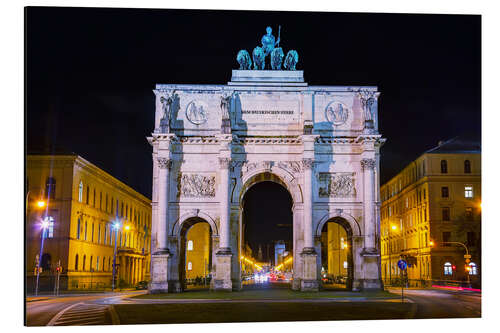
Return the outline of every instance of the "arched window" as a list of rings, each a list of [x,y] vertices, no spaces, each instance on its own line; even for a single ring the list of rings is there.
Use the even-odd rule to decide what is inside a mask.
[[[86,255],[84,255],[83,260],[82,266],[82,270],[85,271],[86,265]]]
[[[471,172],[471,165],[469,160],[465,160],[464,165],[464,173],[466,173],[470,174]]]
[[[78,197],[78,201],[81,202],[82,202],[83,198],[83,183],[81,180],[79,184]]]
[[[76,238],[79,239],[80,239],[81,225],[81,221],[80,217],[78,217],[77,222],[77,231]]]
[[[189,240],[187,244],[187,249],[188,251],[192,251],[193,249],[193,241],[191,240]]]
[[[447,173],[447,161],[445,160],[441,160],[441,173]]]
[[[187,268],[188,270],[192,270],[192,262],[188,262]]]
[[[47,197],[48,198],[55,199],[56,182],[55,178],[51,177],[48,177],[46,181],[45,190],[45,194]]]
[[[76,254],[75,259],[75,271],[78,271],[78,254]]]
[[[469,265],[469,275],[477,275],[477,265],[473,262],[472,261]]]
[[[453,271],[452,264],[448,262],[445,262],[444,267],[444,275],[452,275],[453,273]]]

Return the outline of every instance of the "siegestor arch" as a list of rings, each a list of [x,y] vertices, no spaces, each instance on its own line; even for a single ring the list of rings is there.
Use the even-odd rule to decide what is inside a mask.
[[[342,212],[333,214],[327,213],[322,217],[317,225],[315,234],[317,237],[321,237],[322,230],[325,223],[330,222],[335,222],[343,226],[346,230],[348,234],[351,233],[350,237],[351,236],[361,236],[361,229],[359,224],[354,217],[347,213]]]
[[[287,189],[292,198],[294,204],[303,202],[302,193],[300,187],[297,183],[295,178],[294,178],[288,173],[282,169],[273,167],[272,169],[262,169],[254,170],[246,174],[242,178],[242,183],[243,185],[241,189],[238,197],[238,201],[241,205],[243,197],[248,190],[254,185],[261,182],[268,181],[274,182],[281,185],[286,189]]]
[[[194,220],[192,218],[198,218],[209,224],[212,232],[212,236],[218,236],[219,234],[217,225],[214,219],[209,215],[197,209],[196,209],[183,213],[179,218],[174,224],[171,230],[170,236],[180,237],[183,225],[185,222]]]

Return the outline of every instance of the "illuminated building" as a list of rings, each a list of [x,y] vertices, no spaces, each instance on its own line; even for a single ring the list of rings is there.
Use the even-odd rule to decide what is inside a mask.
[[[211,243],[210,226],[206,223],[197,223],[191,227],[187,233],[186,260],[186,278],[189,279],[201,278],[209,275],[210,271],[211,263],[210,253]]]
[[[54,281],[56,268],[59,261],[62,267],[62,273],[60,277],[60,289],[102,289],[111,287],[115,238],[117,234],[117,286],[132,286],[140,281],[149,279],[151,226],[151,201],[147,198],[78,155],[73,154],[55,155],[34,155],[27,155],[26,166],[27,197],[26,242],[26,257],[27,289],[32,291],[34,284],[36,262],[39,255],[41,239],[40,220],[47,217],[50,222],[46,235],[41,261],[40,290],[54,290]],[[37,210],[33,203],[41,197],[47,201],[46,209]],[[112,222],[119,222],[121,227],[116,235],[111,226]]]
[[[406,257],[409,264],[407,272],[410,285],[425,286],[444,283],[448,281],[467,281],[467,269],[469,269],[469,279],[474,284],[480,283],[481,251],[480,243],[481,217],[481,144],[456,138],[444,142],[440,142],[438,146],[425,152],[394,177],[381,187],[381,234],[382,276],[386,284],[399,278],[400,272],[397,263],[401,256]],[[466,267],[465,248],[458,243],[464,244],[471,255],[470,264]]]

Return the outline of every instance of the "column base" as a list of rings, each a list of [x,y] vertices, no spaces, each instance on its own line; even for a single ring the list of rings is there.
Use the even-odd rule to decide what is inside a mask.
[[[158,293],[165,293],[169,292],[168,273],[168,260],[170,256],[168,249],[161,249],[154,253],[151,257],[152,264],[151,275],[151,282],[149,286],[149,293],[153,294]]]
[[[300,291],[319,291],[319,282],[317,276],[317,254],[314,248],[304,248],[300,256],[303,258],[303,273],[302,278],[300,281]]]
[[[216,254],[216,269],[215,278],[213,281],[212,289],[216,291],[232,291],[233,287],[231,276],[231,262],[232,254],[230,248],[221,248]]]
[[[308,280],[302,279],[300,282],[300,291],[306,292],[307,291],[319,291],[319,281],[317,280]]]

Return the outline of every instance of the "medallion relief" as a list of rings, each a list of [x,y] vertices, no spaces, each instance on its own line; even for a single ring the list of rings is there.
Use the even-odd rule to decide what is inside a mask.
[[[356,197],[355,178],[355,173],[319,173],[319,197],[330,197],[345,198]]]
[[[187,105],[186,110],[186,116],[188,120],[192,123],[196,125],[200,125],[206,123],[208,118],[208,107],[206,103],[202,101],[198,100],[193,100]]]
[[[177,183],[178,191],[178,196],[183,197],[200,198],[215,197],[215,176],[211,175],[190,174],[180,173],[179,178]]]
[[[325,114],[328,121],[332,123],[333,125],[338,126],[342,125],[347,121],[349,112],[347,106],[344,104],[340,102],[335,101],[331,101],[327,106],[325,110]]]

